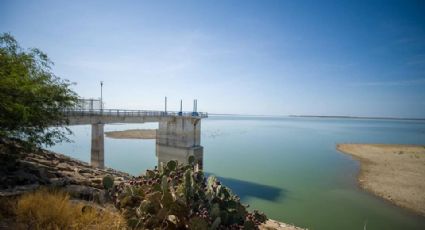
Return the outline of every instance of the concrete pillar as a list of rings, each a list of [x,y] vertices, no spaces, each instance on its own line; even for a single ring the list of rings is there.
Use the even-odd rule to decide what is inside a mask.
[[[104,168],[104,124],[100,123],[96,123],[98,124],[92,124],[92,130],[91,151],[91,165],[98,168]]]
[[[160,121],[158,129],[156,143],[156,154],[158,158],[158,165],[161,162],[165,163],[171,160],[176,160],[180,163],[187,164],[189,156],[194,156],[199,165],[202,167],[203,157],[203,148],[200,144],[201,123],[201,119],[197,118],[176,117],[168,121]]]

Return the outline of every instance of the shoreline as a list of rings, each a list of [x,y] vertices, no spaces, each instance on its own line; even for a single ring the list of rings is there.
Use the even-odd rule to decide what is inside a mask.
[[[349,155],[354,159],[360,161],[360,169],[357,180],[361,188],[400,207],[410,210],[422,216],[425,216],[425,179],[425,146],[417,145],[378,144],[337,144],[336,149],[341,152]]]
[[[89,163],[68,156],[64,154],[42,149],[39,149],[29,152],[22,151],[18,160],[19,164],[14,171],[0,171],[0,179],[8,178],[8,181],[1,181],[0,192],[0,200],[15,198],[23,194],[34,191],[42,187],[50,187],[59,188],[68,193],[72,199],[82,202],[91,202],[92,205],[97,205],[105,208],[109,201],[104,197],[106,192],[102,184],[102,179],[107,175],[113,176],[113,183],[118,184],[134,177],[130,174],[112,168],[106,167],[102,169],[92,167]],[[267,219],[267,221],[258,227],[261,230],[306,230],[303,228],[297,227],[293,225],[270,219]],[[0,219],[0,229],[3,226],[8,226],[10,219]],[[2,149],[4,144],[0,139],[0,149]],[[0,150],[0,155],[7,154]],[[22,147],[17,144],[19,150]]]

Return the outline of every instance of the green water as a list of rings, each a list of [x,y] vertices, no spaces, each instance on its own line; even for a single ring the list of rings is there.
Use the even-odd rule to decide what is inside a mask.
[[[312,229],[363,229],[365,224],[367,229],[425,229],[425,219],[395,206],[360,189],[355,182],[359,167],[359,163],[348,156],[337,151],[334,146],[338,143],[376,143],[425,144],[425,122],[409,121],[349,119],[296,118],[214,117],[202,120],[202,144],[204,148],[204,169],[207,173],[216,175],[236,193],[240,196],[243,202],[250,205],[252,209],[263,210],[270,218]],[[126,140],[105,138],[105,165],[135,174],[139,174],[148,168],[153,168],[157,163],[154,140]],[[52,149],[86,161],[89,161],[90,143],[90,126],[74,126],[74,143],[56,146]],[[145,124],[141,125],[105,125],[105,131],[141,128],[156,128],[158,124]]]

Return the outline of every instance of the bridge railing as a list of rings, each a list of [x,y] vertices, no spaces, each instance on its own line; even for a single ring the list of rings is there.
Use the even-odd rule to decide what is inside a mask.
[[[80,109],[69,109],[63,111],[66,116],[104,116],[127,117],[139,117],[143,116],[160,117],[185,117],[204,118],[208,118],[208,113],[202,112],[186,112],[166,111],[168,112],[162,111],[138,110],[131,110],[109,109],[101,109],[103,110],[97,109],[90,110]]]

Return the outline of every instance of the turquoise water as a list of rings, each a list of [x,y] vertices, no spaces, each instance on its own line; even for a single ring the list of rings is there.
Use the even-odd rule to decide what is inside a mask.
[[[395,206],[360,189],[355,182],[359,167],[359,163],[348,156],[337,151],[334,146],[338,143],[376,143],[425,144],[425,122],[411,121],[352,119],[298,118],[211,117],[202,121],[202,144],[204,148],[204,169],[207,173],[216,175],[239,195],[244,203],[249,204],[251,209],[263,210],[270,218],[312,229],[363,229],[365,224],[367,229],[425,229],[425,219]],[[154,140],[126,140],[105,138],[105,162],[107,166],[119,169],[137,175],[148,168],[153,168],[157,163]],[[90,144],[90,126],[73,126],[75,142],[56,146],[52,149],[89,162]],[[105,131],[140,128],[157,128],[157,123],[137,125],[105,125]]]

